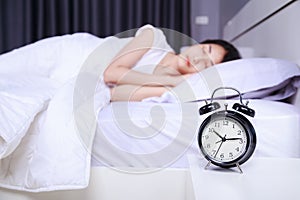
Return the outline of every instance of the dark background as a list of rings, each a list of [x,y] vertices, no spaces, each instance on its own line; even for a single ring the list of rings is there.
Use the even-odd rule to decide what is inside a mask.
[[[40,39],[56,35],[60,35],[77,32],[88,32],[100,37],[104,37],[116,34],[130,29],[137,28],[148,23],[155,25],[153,26],[168,28],[185,34],[190,36],[190,0],[0,0],[0,54],[18,47],[31,43]]]

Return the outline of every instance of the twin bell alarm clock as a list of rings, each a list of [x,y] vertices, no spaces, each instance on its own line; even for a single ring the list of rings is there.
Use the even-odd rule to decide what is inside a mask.
[[[211,164],[224,168],[237,167],[242,174],[242,171],[240,165],[246,162],[250,158],[254,151],[256,146],[256,133],[254,128],[250,121],[245,116],[255,117],[255,111],[248,107],[248,102],[244,105],[241,93],[236,89],[229,87],[219,87],[212,94],[211,101],[199,109],[199,115],[211,114],[201,123],[198,134],[198,145],[205,158],[209,161],[206,168]],[[240,101],[239,103],[234,103],[232,110],[228,110],[228,104],[224,104],[225,109],[220,110],[221,107],[219,103],[214,100],[215,92],[222,89],[228,89],[236,91],[239,95]]]

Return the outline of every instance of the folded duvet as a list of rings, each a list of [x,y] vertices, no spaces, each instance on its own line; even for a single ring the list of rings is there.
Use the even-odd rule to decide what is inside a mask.
[[[79,34],[60,36],[42,40],[38,42],[21,48],[0,56],[0,118],[1,122],[0,129],[0,186],[8,188],[33,192],[82,188],[88,186],[90,167],[90,153],[88,143],[83,142],[83,133],[78,134],[78,121],[74,120],[74,113],[81,105],[74,105],[75,96],[85,99],[91,98],[78,90],[78,75],[86,59],[105,39],[101,39],[86,33],[77,33]],[[98,95],[102,97],[94,104],[98,108],[109,102],[109,94],[103,83],[99,80]],[[89,142],[93,139],[93,129],[86,130]],[[82,84],[86,81],[81,78]]]

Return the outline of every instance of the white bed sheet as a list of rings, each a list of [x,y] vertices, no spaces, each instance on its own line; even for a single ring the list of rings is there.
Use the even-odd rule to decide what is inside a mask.
[[[132,167],[133,170],[160,167],[188,167],[187,154],[200,154],[197,141],[198,130],[200,123],[209,115],[199,116],[198,110],[204,103],[185,103],[181,104],[140,102],[114,102],[102,110],[98,116],[98,128],[94,142],[92,160],[92,166],[106,165],[113,168],[124,167]],[[248,119],[252,122],[257,134],[257,145],[254,153],[254,157],[300,157],[300,111],[293,105],[285,103],[265,100],[251,100],[249,106],[256,110],[256,116]],[[227,102],[230,108],[235,101],[231,100]]]

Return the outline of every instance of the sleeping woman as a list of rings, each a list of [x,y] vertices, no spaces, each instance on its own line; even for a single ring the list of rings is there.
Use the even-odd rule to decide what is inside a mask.
[[[104,82],[108,85],[110,85],[111,101],[139,101],[148,97],[159,96],[171,88],[176,86],[186,78],[193,74],[218,63],[224,62],[241,58],[237,49],[229,43],[223,40],[207,40],[199,44],[188,47],[186,50],[179,54],[175,54],[166,42],[163,33],[159,30],[150,25],[146,25],[138,30],[136,35],[117,55],[109,65],[104,72]]]
[[[101,99],[105,105],[111,101],[140,101],[145,98],[159,96],[171,88],[176,86],[191,75],[215,64],[240,58],[239,53],[235,47],[226,41],[220,40],[207,40],[199,44],[188,47],[186,50],[179,54],[175,54],[173,50],[167,42],[165,36],[161,30],[150,25],[146,25],[138,29],[134,38],[127,38],[125,43],[118,41],[112,44],[110,39],[117,39],[113,37],[101,38],[85,33],[78,33],[44,39],[0,56],[0,73],[10,74],[13,78],[18,74],[27,79],[39,77],[51,80],[61,87],[68,82],[76,81],[76,77],[81,69],[82,65],[88,57],[96,49],[101,49],[100,55],[98,51],[96,62],[101,63],[101,73],[95,75],[98,77],[101,76],[101,83],[99,88],[105,90],[98,95],[106,97]],[[108,55],[111,59],[107,63],[101,59]],[[108,45],[103,48],[104,42],[108,42]],[[112,47],[115,43],[117,47]],[[102,84],[104,79],[105,84]]]

